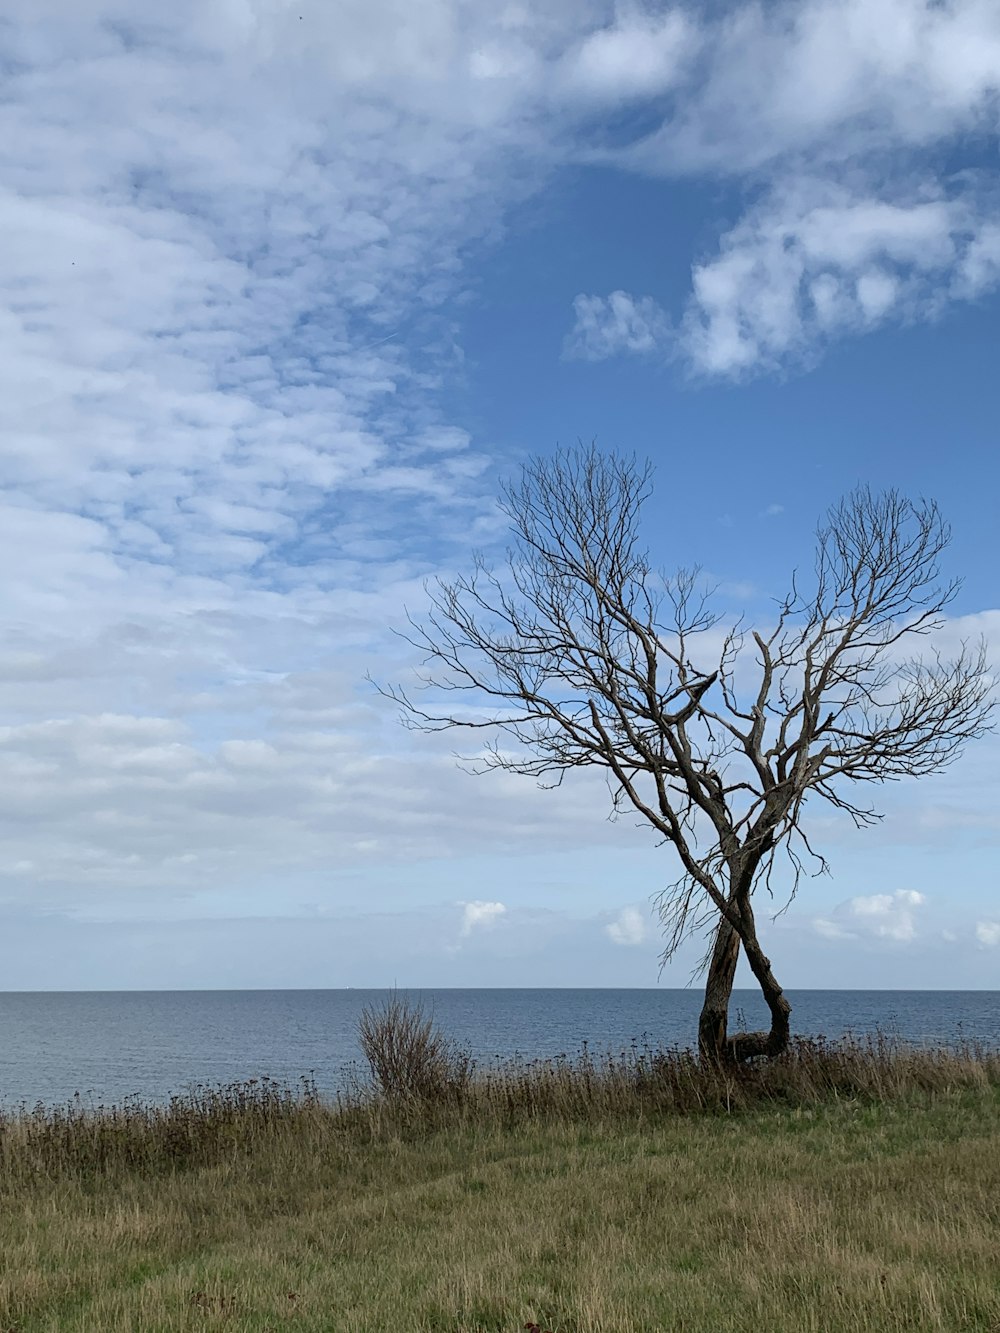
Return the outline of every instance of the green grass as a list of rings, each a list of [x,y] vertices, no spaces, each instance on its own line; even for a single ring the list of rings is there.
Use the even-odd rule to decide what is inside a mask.
[[[759,1070],[702,1071],[679,1056],[554,1065],[458,1072],[457,1081],[426,1080],[419,1098],[398,1084],[393,1096],[360,1091],[337,1108],[260,1084],[125,1113],[43,1112],[6,1121],[0,1134],[0,1332],[141,1333],[199,1329],[363,1333],[510,1333],[533,1325],[553,1333],[728,1333],[873,1333],[884,1330],[973,1330],[1000,1333],[1000,1059],[981,1054],[806,1046],[790,1059]]]

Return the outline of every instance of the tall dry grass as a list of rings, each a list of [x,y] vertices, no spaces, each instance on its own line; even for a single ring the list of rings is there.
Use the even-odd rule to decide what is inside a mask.
[[[353,1121],[438,1126],[448,1123],[512,1124],[542,1118],[571,1121],[596,1118],[626,1121],[649,1115],[713,1113],[742,1114],[769,1106],[812,1107],[831,1100],[890,1101],[1000,1085],[1000,1049],[969,1042],[938,1047],[924,1047],[880,1033],[831,1041],[823,1037],[796,1037],[782,1057],[725,1067],[700,1060],[691,1050],[658,1047],[638,1038],[622,1051],[594,1054],[586,1043],[576,1055],[532,1060],[515,1058],[478,1065],[470,1053],[446,1037],[418,1006],[393,994],[382,1007],[366,1009],[361,1020],[361,1043],[371,1077],[367,1083],[355,1079],[350,1094],[340,1100],[339,1109]]]
[[[594,1054],[586,1044],[576,1055],[533,1060],[515,1058],[483,1064],[443,1033],[419,1007],[393,994],[381,1007],[365,1009],[359,1024],[359,1042],[367,1070],[353,1066],[346,1088],[331,1100],[323,1100],[309,1078],[294,1090],[265,1078],[226,1086],[201,1087],[156,1106],[132,1098],[119,1105],[88,1107],[79,1097],[64,1107],[38,1107],[0,1114],[0,1190],[15,1189],[32,1180],[123,1171],[153,1173],[209,1165],[233,1154],[250,1154],[279,1135],[303,1140],[330,1135],[363,1143],[385,1135],[424,1133],[453,1127],[494,1129],[538,1122],[636,1124],[655,1116],[744,1115],[770,1107],[809,1108],[829,1102],[896,1103],[1000,1087],[1000,1050],[969,1043],[928,1049],[880,1034],[834,1041],[819,1038],[797,1038],[781,1058],[738,1067],[721,1067],[701,1061],[689,1050],[659,1048],[638,1039],[621,1051]]]
[[[265,1077],[228,1085],[196,1088],[185,1094],[172,1096],[165,1105],[147,1104],[135,1097],[117,1105],[90,1107],[78,1096],[65,1106],[24,1108],[0,1114],[0,1190],[16,1189],[31,1181],[122,1172],[156,1173],[208,1164],[234,1152],[249,1154],[281,1132],[297,1130],[326,1118],[331,1110],[322,1103],[311,1080],[303,1078],[295,1091]]]

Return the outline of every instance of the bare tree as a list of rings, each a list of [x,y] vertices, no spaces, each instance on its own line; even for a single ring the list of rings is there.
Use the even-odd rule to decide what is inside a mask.
[[[795,576],[771,626],[747,632],[740,621],[721,631],[694,569],[669,578],[655,571],[638,537],[641,507],[651,492],[652,466],[590,447],[530,462],[500,496],[515,541],[499,574],[476,556],[472,575],[435,585],[430,613],[404,637],[427,654],[422,682],[433,702],[422,704],[400,686],[381,691],[399,703],[404,723],[422,730],[466,729],[488,733],[472,771],[500,769],[533,776],[544,786],[559,785],[569,770],[591,766],[606,770],[615,811],[631,807],[677,852],[682,874],[657,900],[666,935],[664,963],[693,929],[712,929],[698,1047],[707,1057],[741,1059],[780,1052],[788,1045],[790,1007],[759,941],[752,900],[759,883],[769,888],[778,849],[788,854],[793,896],[807,861],[821,874],[827,863],[811,845],[802,820],[807,796],[816,795],[863,827],[882,817],[857,794],[858,787],[937,772],[957,757],[964,742],[988,731],[993,705],[984,643],[951,659],[903,657],[904,642],[942,627],[941,613],[960,585],[938,585],[938,557],[951,538],[935,504],[859,488],[833,508],[818,531],[813,590],[801,594]],[[771,1031],[727,1036],[729,1002],[741,946],[770,1010]]]

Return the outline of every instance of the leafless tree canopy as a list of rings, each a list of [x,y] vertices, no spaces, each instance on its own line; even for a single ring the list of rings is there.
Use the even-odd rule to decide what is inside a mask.
[[[638,534],[641,509],[651,490],[652,467],[590,447],[531,462],[500,497],[514,536],[505,567],[497,572],[477,557],[470,576],[436,584],[426,619],[411,619],[408,640],[426,653],[425,692],[388,689],[409,725],[428,730],[461,728],[487,733],[473,767],[508,769],[556,786],[569,769],[595,765],[608,772],[615,808],[632,808],[674,847],[683,873],[659,898],[668,957],[692,927],[717,919],[733,970],[741,942],[780,1029],[774,1002],[785,1002],[757,941],[750,898],[757,882],[769,880],[776,850],[784,846],[794,867],[793,893],[807,856],[826,867],[808,840],[802,809],[809,795],[820,797],[864,827],[881,817],[861,792],[862,786],[937,772],[956,757],[965,742],[987,731],[993,707],[985,644],[963,645],[956,658],[906,656],[906,646],[936,630],[959,585],[939,580],[939,558],[951,536],[935,504],[859,488],[832,509],[818,532],[814,576],[806,593],[794,577],[769,626],[747,631],[741,621],[722,629],[694,568],[669,577],[654,568]],[[779,1050],[784,1040],[774,1031],[761,1049]]]

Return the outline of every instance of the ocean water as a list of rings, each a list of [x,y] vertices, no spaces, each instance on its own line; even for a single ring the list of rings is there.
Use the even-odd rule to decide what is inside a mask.
[[[63,1104],[78,1093],[89,1105],[109,1105],[131,1096],[157,1102],[191,1087],[265,1076],[293,1085],[307,1074],[325,1094],[342,1087],[347,1067],[361,1060],[356,1027],[363,1007],[386,999],[387,991],[343,990],[0,993],[0,1105]],[[701,997],[697,989],[444,989],[398,992],[420,1004],[445,1031],[482,1060],[517,1055],[528,1058],[574,1055],[586,1041],[592,1050],[621,1050],[635,1039],[666,1047],[694,1045]],[[942,1043],[969,1040],[1000,1047],[1000,991],[789,991],[795,1033],[831,1036],[880,1030],[916,1042]],[[766,1026],[767,1012],[756,991],[733,992],[733,1026]]]

